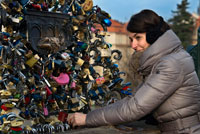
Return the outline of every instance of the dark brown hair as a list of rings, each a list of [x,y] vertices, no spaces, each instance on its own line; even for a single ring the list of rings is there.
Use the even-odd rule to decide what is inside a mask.
[[[147,34],[147,42],[149,42],[151,44],[157,40],[163,33],[170,29],[169,25],[164,21],[162,17],[157,14],[153,11],[151,10],[145,9],[136,14],[132,16],[127,26],[127,30],[130,32],[137,33],[142,33],[146,32]]]

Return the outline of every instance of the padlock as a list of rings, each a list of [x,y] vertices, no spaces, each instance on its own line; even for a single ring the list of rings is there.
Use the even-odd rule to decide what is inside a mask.
[[[70,59],[70,55],[68,53],[64,52],[61,54],[62,59],[67,61],[68,60]]]
[[[43,90],[41,92],[40,90],[40,95],[44,101],[45,100],[47,99],[47,91]]]
[[[70,84],[70,88],[73,89],[76,87],[76,82],[74,81],[73,80]]]
[[[34,85],[35,85],[35,77],[33,76],[29,77],[28,80],[29,84]]]
[[[80,51],[86,50],[88,46],[86,43],[82,42],[77,42],[78,47],[82,50]]]
[[[102,57],[111,57],[111,50],[112,49],[108,48],[103,49],[105,48],[101,49],[103,48],[98,48],[99,52],[100,50],[101,56]]]
[[[107,70],[103,72],[103,75],[105,79],[105,82],[109,82],[110,81],[112,77],[112,72],[111,74],[110,70]]]
[[[76,64],[79,64],[77,65],[82,66],[84,64],[84,60],[80,59],[82,58],[77,58],[77,60]]]
[[[12,121],[11,122],[11,127],[19,127],[23,125],[24,121],[22,120],[18,120],[20,119]]]
[[[78,31],[79,29],[79,27],[75,25],[74,24],[73,29],[74,31]]]
[[[2,129],[3,134],[4,133],[8,133],[10,129],[10,126],[8,125],[5,126],[5,124]]]
[[[20,65],[21,70],[25,70],[26,68],[25,64],[24,63],[26,62],[20,62],[21,67]]]
[[[79,41],[84,41],[85,39],[85,33],[84,32],[79,30],[78,32],[77,30],[77,36],[75,37],[77,37]]]
[[[35,54],[33,57],[26,61],[26,64],[30,67],[32,68],[38,61],[40,58],[38,55],[39,54]]]
[[[65,122],[67,118],[68,114],[67,113],[63,111],[64,112],[59,112],[58,116],[58,120],[63,121],[61,122]]]
[[[81,85],[76,85],[76,88],[75,89],[78,95],[79,94],[80,95],[81,94],[83,89]]]
[[[39,4],[32,4],[34,3],[30,4],[30,7],[37,10],[42,11],[41,5]]]
[[[60,108],[56,100],[54,102],[54,109],[57,109],[55,110],[59,109],[60,109]]]
[[[13,112],[9,113],[8,112],[6,120],[9,121],[6,123],[11,123],[11,121],[15,120],[17,117],[17,115]]]
[[[25,55],[26,58],[29,59],[32,57],[33,57],[33,53],[30,49]]]
[[[41,3],[42,11],[48,11],[48,6],[46,2],[43,2]]]
[[[82,15],[77,15],[76,18],[78,21],[77,25],[78,24],[80,24],[85,22],[86,21],[86,17]]]
[[[72,98],[70,99],[72,104],[71,106],[70,106],[72,111],[76,111],[76,110],[79,106],[79,100],[76,98]]]
[[[19,69],[18,74],[19,77],[22,82],[26,82],[26,77]]]
[[[86,105],[88,104],[85,97],[81,96],[80,97],[82,102]]]
[[[92,100],[96,100],[99,99],[99,98],[96,92],[94,91],[96,90],[90,89],[92,90],[88,90],[90,91],[88,92]]]
[[[65,4],[65,0],[59,0],[60,5],[64,6],[63,5]]]
[[[57,0],[55,0],[53,6],[47,10],[50,12],[56,12],[60,5],[59,6],[59,1]]]
[[[8,109],[5,105],[1,105],[1,109],[7,111]],[[7,118],[7,117],[6,116],[6,118]]]
[[[51,77],[60,85],[64,85],[68,84],[70,79],[69,80],[69,75],[66,73],[59,73],[61,74],[57,77],[53,76]]]
[[[16,87],[13,82],[10,81],[6,86],[6,89],[11,92],[11,94],[15,92],[16,92]]]
[[[52,95],[52,92],[48,86],[45,87],[47,95],[48,96]]]
[[[11,37],[13,34],[13,27],[10,25],[7,26],[5,31],[10,34]]]
[[[9,13],[11,12],[11,10],[8,6],[8,5],[9,4],[4,1],[1,2],[1,7]]]
[[[11,96],[13,94],[9,91],[5,90],[2,92],[1,93],[1,97],[3,98],[7,98]]]
[[[6,103],[3,105],[9,109],[12,109],[15,105],[11,103]]]
[[[43,108],[44,116],[48,116],[49,114],[48,109],[45,105]]]
[[[105,78],[104,77],[100,77],[96,79],[96,83],[99,85],[103,84],[105,82]]]
[[[101,66],[93,66],[93,68],[95,71],[96,72],[100,75],[98,76],[101,76],[102,78],[103,74],[104,70],[103,72],[104,68]]]
[[[105,90],[104,92],[102,87],[98,87],[97,89],[98,91],[98,95],[102,97],[102,101],[104,97],[106,93],[105,94]]]
[[[106,18],[102,20],[102,24],[103,22],[106,26],[110,27],[108,26],[111,26],[112,22],[110,21],[111,20]]]
[[[88,77],[90,81],[94,81],[94,79],[90,73],[90,70],[87,68],[85,68],[84,71]],[[84,75],[83,77],[85,77]]]
[[[81,4],[81,5],[83,9],[83,10],[87,12],[92,10],[93,6],[93,0],[85,0],[83,4]]]

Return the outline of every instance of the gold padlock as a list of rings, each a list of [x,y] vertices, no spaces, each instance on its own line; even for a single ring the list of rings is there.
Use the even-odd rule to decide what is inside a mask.
[[[72,13],[74,14],[76,10],[75,9],[75,5],[73,3],[71,7],[72,9]]]
[[[28,125],[26,125],[25,128],[25,130],[31,131],[33,129]]]
[[[55,93],[57,92],[57,88],[52,85],[52,92]]]
[[[104,76],[106,82],[111,80],[111,76],[112,74],[110,70],[106,70],[103,72],[103,76]]]
[[[90,74],[90,72],[88,68],[87,68],[83,70],[85,71],[84,72],[87,74],[82,77],[85,78],[88,76],[89,80],[93,81],[94,79]]]
[[[85,37],[85,33],[82,31],[78,31],[78,33],[76,37],[77,37],[79,41],[84,41]]]
[[[103,71],[104,67],[100,66],[93,66],[94,70],[101,76],[103,76]]]
[[[59,0],[60,5],[64,6],[63,5],[65,4],[65,0]]]
[[[78,26],[74,25],[73,28],[74,31],[76,31],[80,28]]]
[[[93,0],[84,0],[86,1],[82,4],[81,5],[83,9],[83,10],[87,12],[87,11],[91,11],[93,7]]]
[[[80,58],[79,57],[76,63],[77,64],[80,66],[82,66],[84,62],[85,61]]]
[[[15,93],[16,91],[16,87],[13,82],[9,82],[6,86],[6,89],[10,91],[11,93]]]
[[[76,91],[79,96],[82,92],[82,86],[81,85],[77,85],[76,87]]]
[[[10,121],[4,121],[3,123],[6,125],[10,124],[12,122]]]
[[[12,66],[7,64],[4,64],[0,66],[0,69],[5,69],[3,68],[11,69],[12,71]]]
[[[9,13],[11,12],[11,10],[8,6],[4,1],[1,1],[1,7]]]
[[[103,49],[99,48],[99,49],[101,53],[101,57],[111,57],[111,49],[107,48],[108,49]]]
[[[11,121],[11,127],[19,127],[23,125],[24,123],[24,121],[22,120],[13,120],[15,121]]]
[[[5,107],[9,108],[13,108],[15,105],[11,103],[5,103]]]
[[[11,92],[6,90],[4,90],[1,94],[2,97],[7,97],[11,96]]]
[[[38,61],[40,58],[38,55],[38,54],[34,55],[33,57],[26,61],[26,63],[29,67],[33,67]]]
[[[81,100],[84,104],[89,104],[86,102],[86,98],[82,96],[80,96]]]
[[[6,32],[10,34],[12,37],[13,33],[13,27],[10,25],[9,24],[6,28]]]

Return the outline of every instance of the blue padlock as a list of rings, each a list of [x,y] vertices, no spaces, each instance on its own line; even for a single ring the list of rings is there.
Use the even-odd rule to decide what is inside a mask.
[[[110,27],[112,23],[109,19],[105,18],[104,20],[103,18],[103,23],[107,26],[109,27],[109,25]]]

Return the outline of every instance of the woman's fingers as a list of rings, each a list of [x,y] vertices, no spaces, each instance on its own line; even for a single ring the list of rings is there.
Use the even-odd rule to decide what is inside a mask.
[[[80,113],[75,113],[73,114],[69,114],[67,119],[68,123],[69,124],[73,126],[73,127],[77,126],[81,126],[86,125],[86,114]]]
[[[68,114],[68,116],[67,120],[68,124],[72,125],[73,123],[73,117],[74,119],[73,115],[75,114]]]

